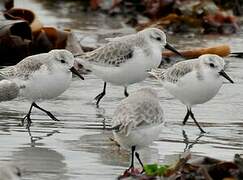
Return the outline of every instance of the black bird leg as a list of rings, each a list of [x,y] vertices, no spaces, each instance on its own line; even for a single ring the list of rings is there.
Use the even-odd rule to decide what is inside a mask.
[[[133,146],[131,147],[132,153],[131,162],[130,166],[128,170],[130,170],[130,169],[134,168],[134,155],[136,147],[137,146]]]
[[[198,127],[200,129],[201,133],[206,133],[200,126],[198,122],[196,120],[194,116],[194,115],[190,109],[189,111],[190,115],[192,119],[193,119],[195,123]]]
[[[190,113],[190,109],[188,108],[187,107],[187,112],[186,117],[185,115],[183,122],[183,124],[184,126],[189,118]]]
[[[129,94],[127,91],[127,87],[125,85],[124,90],[124,94],[126,98],[127,96],[128,98]]]
[[[40,107],[34,102],[31,104],[36,108],[46,113],[51,119],[55,121],[59,121],[52,113]]]
[[[103,91],[94,98],[96,100],[96,104],[97,108],[99,107],[99,103],[101,99],[105,96],[106,92],[106,82],[104,82],[104,84]]]
[[[30,127],[32,122],[30,116],[33,106],[33,103],[32,103],[28,112],[26,115],[26,117],[25,115],[21,122],[23,127],[24,125],[25,118],[27,121],[27,123],[26,128],[31,136],[30,131]]]
[[[186,117],[185,115],[183,122],[183,124],[184,126],[189,118],[189,116],[190,116],[198,127],[200,129],[201,133],[205,133],[205,131],[201,128],[199,124],[196,120],[193,113],[192,114],[191,108],[188,108],[187,106],[187,112]]]
[[[40,107],[34,102],[33,101],[28,112],[24,117],[21,122],[23,127],[24,125],[25,118],[27,120],[26,129],[27,129],[30,136],[31,136],[30,128],[32,121],[30,117],[31,112],[33,108],[34,107],[41,110],[42,111],[46,113],[49,117],[55,121],[59,121],[55,116],[48,111]]]
[[[141,172],[142,174],[144,171],[144,166],[140,158],[140,156],[138,152],[135,152],[135,155],[139,163],[143,169]]]

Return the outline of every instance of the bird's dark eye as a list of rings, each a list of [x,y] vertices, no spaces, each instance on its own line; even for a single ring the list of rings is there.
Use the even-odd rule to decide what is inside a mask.
[[[17,173],[18,178],[19,177],[21,177],[21,172],[19,170]]]
[[[156,38],[157,41],[161,41],[161,38],[159,37]]]
[[[61,60],[61,63],[66,63],[65,60]]]
[[[16,166],[17,170],[16,175],[19,177],[21,177],[22,173],[21,175],[21,170],[17,167]]]
[[[214,68],[216,66],[212,63],[208,64],[210,65],[210,67]]]

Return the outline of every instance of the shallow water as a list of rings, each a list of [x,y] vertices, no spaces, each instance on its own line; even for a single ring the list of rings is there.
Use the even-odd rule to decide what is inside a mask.
[[[97,109],[91,100],[102,90],[103,82],[99,79],[92,75],[86,75],[84,81],[74,78],[70,88],[63,94],[56,99],[39,103],[39,105],[49,110],[61,120],[60,122],[54,122],[41,112],[35,109],[32,114],[33,122],[31,129],[33,138],[30,138],[25,128],[18,125],[21,119],[28,110],[30,103],[22,99],[18,99],[8,102],[2,102],[0,108],[0,161],[12,161],[17,163],[24,170],[23,179],[39,180],[42,179],[48,180],[87,179],[115,179],[129,164],[129,153],[123,150],[119,150],[110,139],[112,136],[111,132],[103,129],[104,125],[109,126],[112,114],[122,98],[123,100],[123,88],[110,85],[107,88],[107,94],[100,104],[101,108]],[[185,107],[162,88],[159,83],[153,80],[148,80],[128,87],[130,92],[143,87],[150,87],[157,90],[166,116],[166,123],[158,140],[150,147],[140,152],[144,162],[152,162],[171,163],[176,156],[184,151],[186,147],[191,148],[192,153],[197,156],[204,155],[231,161],[235,153],[243,153],[243,119],[242,115],[243,111],[243,85],[242,81],[243,77],[242,71],[243,65],[243,59],[231,58],[227,58],[228,64],[227,72],[235,82],[235,84],[225,83],[216,97],[208,103],[196,106],[193,110],[198,120],[207,132],[206,134],[200,137],[199,131],[192,121],[185,126],[182,126],[182,120],[186,112]],[[80,20],[79,17],[74,18],[67,13],[64,20],[61,18],[59,10],[54,12],[50,12],[51,7],[40,4],[42,2],[27,0],[16,0],[16,4],[32,8],[36,11],[40,12],[40,17],[45,24],[52,25],[59,25],[62,27],[70,26],[77,29],[83,25],[85,18]],[[232,51],[240,51],[243,43],[243,34],[240,33],[236,35],[225,37],[206,36],[189,38],[184,36],[168,37],[171,41],[178,44],[178,48],[182,48],[196,46],[205,46],[223,43],[229,43],[232,47]],[[100,17],[100,21],[89,24],[83,29],[105,28],[109,27],[103,23],[109,21],[106,17]],[[48,16],[48,21],[43,17]]]

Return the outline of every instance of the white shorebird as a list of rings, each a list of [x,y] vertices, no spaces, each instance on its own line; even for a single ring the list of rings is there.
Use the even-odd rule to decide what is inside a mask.
[[[183,124],[185,125],[190,115],[194,121],[203,134],[205,132],[200,126],[198,122],[197,122],[191,109],[193,105],[205,103],[211,99],[217,94],[223,83],[223,77],[233,83],[232,79],[225,73],[224,69],[225,63],[224,59],[216,55],[207,54],[201,56],[197,59],[188,60],[178,63],[167,69],[152,69],[149,73],[161,81],[166,90],[168,90],[175,98],[179,99],[182,103],[186,105],[187,109],[187,113],[184,119]]]
[[[137,33],[120,37],[109,39],[110,42],[99,48],[90,52],[80,54],[75,56],[83,67],[90,70],[97,76],[104,80],[104,84],[103,91],[95,97],[97,108],[100,101],[104,96],[106,92],[106,82],[108,82],[115,85],[124,86],[124,92],[125,96],[128,96],[127,90],[127,86],[130,84],[136,83],[144,80],[148,75],[146,71],[149,69],[158,67],[160,65],[162,56],[162,50],[165,48],[169,49],[176,53],[180,55],[175,49],[166,42],[166,36],[164,32],[159,29],[155,28],[148,28]]]
[[[160,105],[158,96],[154,90],[147,88],[143,88],[133,93],[128,97],[122,100],[120,104],[115,111],[112,120],[112,128],[115,139],[123,148],[130,149],[132,150],[132,155],[131,164],[129,169],[133,168],[134,164],[134,154],[135,150],[148,146],[156,139],[157,139],[161,131],[164,121],[164,116],[162,108]]]
[[[1,80],[0,83],[0,102],[3,101],[8,101],[13,99],[17,97],[19,93],[20,89],[17,84],[11,81],[7,80]]]
[[[20,89],[19,95],[24,97],[31,101],[31,106],[27,115],[23,118],[22,123],[23,124],[25,119],[27,119],[27,125],[28,131],[31,123],[30,115],[33,107],[35,107],[46,113],[52,120],[58,121],[53,114],[37,105],[36,101],[53,98],[58,96],[64,92],[69,86],[71,82],[72,76],[72,72],[78,76],[83,79],[83,78],[78,72],[73,65],[78,65],[75,60],[71,52],[64,50],[53,50],[48,53],[46,53],[30,56],[24,59],[16,65],[0,69],[0,77],[5,78],[17,84]]]
[[[20,180],[21,175],[21,171],[20,170],[17,166],[10,164],[5,163],[1,163],[0,166],[0,180]]]

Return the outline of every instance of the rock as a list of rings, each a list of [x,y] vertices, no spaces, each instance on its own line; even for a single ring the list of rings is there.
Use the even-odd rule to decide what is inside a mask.
[[[4,66],[8,65],[12,65],[17,63],[22,59],[25,57],[30,55],[31,43],[32,37],[31,30],[29,26],[25,21],[21,20],[0,20],[0,54],[1,58],[0,65]]]
[[[80,44],[82,48],[85,52],[94,50],[95,49],[99,47],[98,40],[98,36],[94,35],[89,35],[91,36],[85,36],[81,39]]]
[[[73,31],[70,31],[68,34],[66,45],[66,47],[64,48],[68,50],[74,54],[82,53],[83,52],[83,48],[82,50],[81,46],[78,41],[76,36]]]

